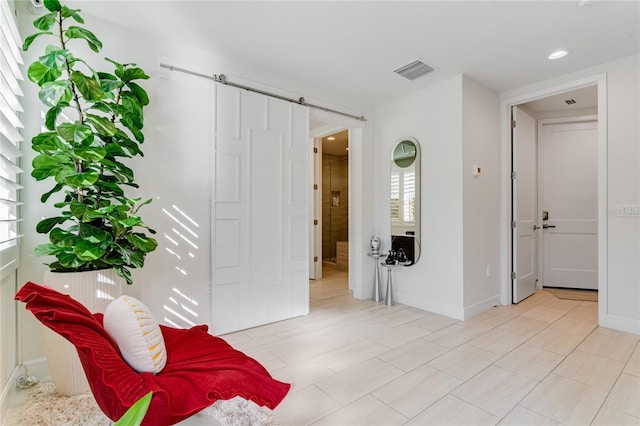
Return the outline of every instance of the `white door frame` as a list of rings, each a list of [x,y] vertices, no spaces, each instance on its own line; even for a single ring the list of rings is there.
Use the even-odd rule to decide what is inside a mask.
[[[329,113],[312,109],[310,113],[310,118],[327,124],[311,131],[309,135],[310,150],[313,151],[313,137],[322,137],[345,129],[349,130],[348,182],[349,188],[348,232],[349,268],[349,289],[353,291],[354,296],[359,293],[362,281],[362,271],[361,264],[356,261],[360,255],[364,255],[364,251],[358,248],[363,244],[356,244],[359,235],[356,218],[363,210],[362,188],[358,185],[362,180],[362,146],[363,134],[362,129],[366,126],[363,122]],[[309,219],[312,227],[313,217]],[[312,184],[309,191],[313,191]],[[310,246],[310,253],[314,252]]]
[[[311,167],[312,183],[310,191],[310,228],[310,267],[310,276],[314,279],[322,279],[322,224],[323,220],[322,209],[322,144],[320,141],[317,155],[313,154],[313,150],[316,146],[316,139],[321,139],[326,136],[345,130],[343,126],[325,125],[310,132],[310,151],[314,157],[312,157]],[[314,254],[318,254],[318,261],[314,262]],[[312,187],[317,184],[319,193]],[[314,219],[318,219],[318,226],[313,223]],[[320,170],[315,169],[320,163]],[[320,156],[317,162],[316,156]],[[312,267],[314,272],[311,274]]]
[[[501,116],[501,172],[500,239],[501,247],[500,254],[501,266],[500,270],[501,304],[508,305],[512,299],[512,293],[510,272],[512,246],[511,237],[511,206],[512,202],[511,191],[511,112],[511,107],[517,105],[582,87],[597,85],[598,93],[598,240],[598,273],[599,293],[598,312],[600,325],[607,316],[608,267],[607,260],[607,212],[607,97],[606,72],[578,80],[557,85],[501,100],[500,110]]]

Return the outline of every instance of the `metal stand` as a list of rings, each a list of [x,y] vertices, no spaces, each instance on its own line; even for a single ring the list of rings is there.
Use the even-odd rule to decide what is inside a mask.
[[[387,284],[385,300],[385,305],[390,306],[395,305],[395,300],[393,292],[392,271],[392,265],[380,263],[387,268]]]
[[[375,261],[374,262],[374,275],[373,288],[372,299],[374,302],[378,302],[382,301],[382,294],[380,274],[378,263],[377,259],[386,255],[381,254],[377,254],[369,253],[366,255],[373,257]]]

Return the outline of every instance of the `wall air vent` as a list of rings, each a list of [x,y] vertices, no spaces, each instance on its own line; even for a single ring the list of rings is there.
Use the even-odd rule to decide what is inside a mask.
[[[418,59],[393,71],[397,74],[410,80],[414,80],[422,76],[434,71],[436,68],[430,65],[419,59]]]
[[[575,99],[568,99],[564,101],[565,103],[565,104],[569,105],[573,105],[577,103],[577,100]]]

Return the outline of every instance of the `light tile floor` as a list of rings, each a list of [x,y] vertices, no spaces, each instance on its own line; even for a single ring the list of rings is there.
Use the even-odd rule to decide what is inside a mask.
[[[398,304],[392,307],[366,300],[354,300],[347,288],[347,274],[325,268],[323,280],[310,281],[310,315],[223,336],[231,344],[263,363],[275,378],[292,383],[292,391],[274,412],[276,421],[282,425],[558,425],[640,425],[640,336],[597,327],[597,303],[561,300],[543,290],[517,305],[497,307],[468,321],[464,322]]]
[[[640,336],[597,327],[597,303],[561,300],[543,290],[516,305],[498,307],[464,322],[398,304],[391,307],[368,300],[355,300],[347,289],[347,274],[325,267],[324,279],[310,282],[310,315],[221,336],[235,347],[260,361],[275,378],[292,384],[291,392],[274,412],[276,422],[282,426],[323,425],[548,425],[640,425]],[[212,423],[204,416],[196,415],[180,424],[198,426]]]

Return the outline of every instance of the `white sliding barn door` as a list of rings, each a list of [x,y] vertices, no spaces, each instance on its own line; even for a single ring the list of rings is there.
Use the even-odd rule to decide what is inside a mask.
[[[308,109],[302,106],[227,86],[215,85],[215,102],[214,147],[212,227],[212,330],[214,334],[222,334],[302,315],[308,314],[308,192],[309,163],[308,146]]]

